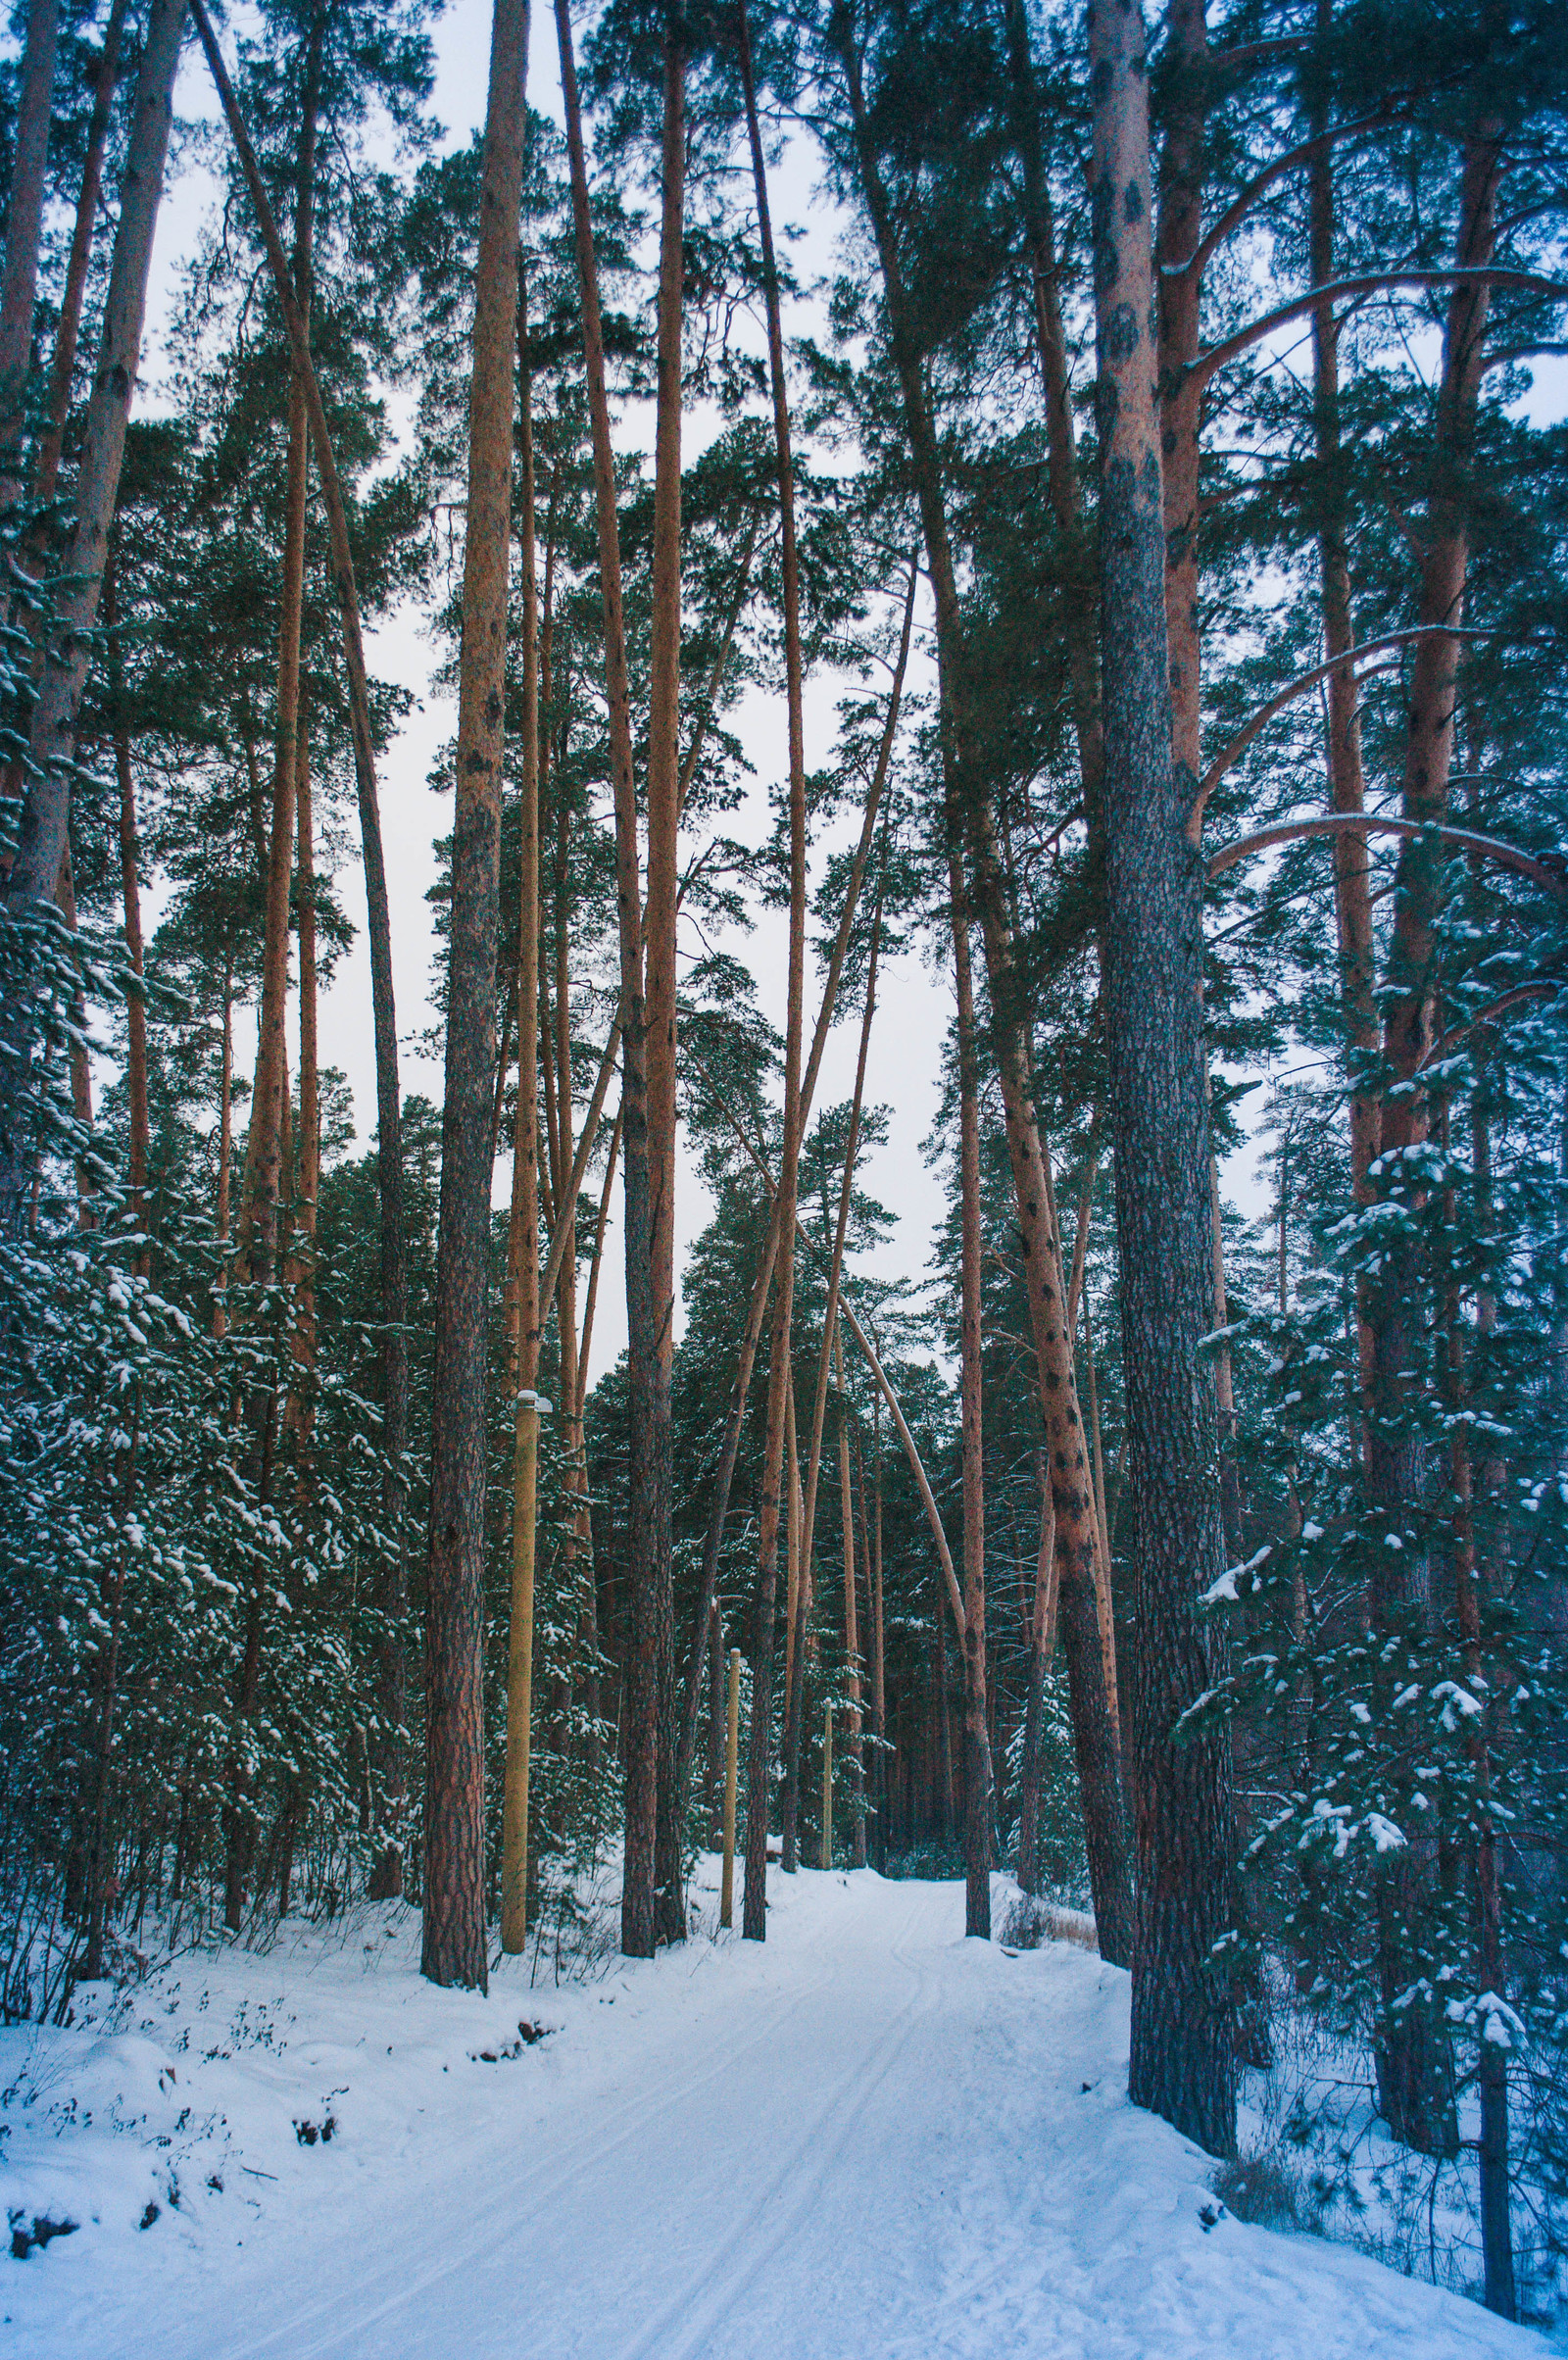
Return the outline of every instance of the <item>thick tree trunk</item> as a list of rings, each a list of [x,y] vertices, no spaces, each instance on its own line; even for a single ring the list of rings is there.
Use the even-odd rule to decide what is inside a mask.
[[[1106,758],[1107,1005],[1128,1424],[1136,1506],[1134,1618],[1138,1634],[1134,1703],[1139,1900],[1133,1970],[1131,2094],[1214,2153],[1235,2147],[1235,2068],[1229,1996],[1211,1962],[1212,1946],[1229,1927],[1232,1842],[1229,1740],[1207,1733],[1177,1740],[1177,1720],[1210,1686],[1209,1650],[1197,1599],[1224,1569],[1225,1549],[1217,1488],[1213,1385],[1198,1351],[1210,1315],[1212,1276],[1201,1019],[1201,865],[1184,831],[1192,798],[1173,765],[1156,359],[1148,328],[1152,283],[1146,39],[1141,8],[1122,0],[1093,0],[1089,15],[1101,508],[1102,677]]]
[[[676,1125],[676,949],[680,770],[682,308],[686,142],[684,31],[677,7],[670,5],[664,21],[661,248],[658,333],[648,781],[647,1010],[651,1287],[655,1339],[654,1446],[657,1510],[650,1614],[656,1647],[657,1909],[660,1939],[671,1942],[685,1938],[683,1797],[676,1775],[677,1746],[670,1523],[673,1472],[671,1411],[674,1290],[674,1203]]]
[[[490,1196],[489,1118],[495,1056],[494,1025],[517,281],[517,228],[523,159],[528,14],[525,0],[495,0],[480,201],[463,601],[435,1347],[426,1627],[426,1761],[423,1973],[436,1984],[487,1988],[482,1685],[486,1463],[486,1304]]]
[[[658,1935],[656,1848],[660,1646],[658,1629],[660,1497],[656,1426],[658,1340],[653,1292],[642,901],[615,487],[595,252],[567,0],[557,0],[556,13],[565,116],[592,441],[602,601],[604,607],[608,718],[615,817],[617,910],[623,1036],[621,1111],[624,1168],[630,1486],[626,1566],[632,1620],[626,1673],[627,1782],[621,1940],[627,1956],[654,1956]]]
[[[185,13],[185,0],[153,0],[131,110],[130,128],[105,310],[77,477],[75,520],[63,573],[73,585],[62,598],[29,730],[34,762],[7,893],[12,909],[42,901],[53,895],[68,835],[76,723],[90,656],[140,350],[148,276],[172,120],[172,96]]]
[[[950,910],[955,959],[959,1091],[959,1172],[961,1219],[961,1303],[960,1336],[964,1705],[965,1776],[966,1937],[991,1939],[990,1900],[992,1768],[986,1714],[984,1464],[978,1083],[974,1009],[968,937],[969,915],[963,887],[960,843],[952,835],[949,845]]]

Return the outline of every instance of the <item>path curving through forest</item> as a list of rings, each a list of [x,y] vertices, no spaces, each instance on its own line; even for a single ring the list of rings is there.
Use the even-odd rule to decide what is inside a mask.
[[[13,2275],[5,2309],[29,2350],[83,2360],[1485,2360],[1540,2347],[1477,2309],[1317,2240],[1275,2236],[1213,2214],[1207,2159],[1126,2099],[1127,1977],[1066,1945],[1019,1955],[962,1938],[962,1885],[889,1884],[869,1874],[776,1880],[766,1946],[700,1940],[649,1966],[615,1963],[597,1986],[530,1993],[550,2037],[514,2057],[474,2049],[475,2027],[511,2023],[526,1985],[498,1977],[488,2000],[431,1991],[399,1956],[302,1947],[274,1964],[291,2033],[246,2071],[283,2120],[318,2083],[330,2090],[341,2127],[328,2146],[262,2148],[236,2083],[229,2128],[247,2131],[219,2196],[145,2235],[62,2239]]]

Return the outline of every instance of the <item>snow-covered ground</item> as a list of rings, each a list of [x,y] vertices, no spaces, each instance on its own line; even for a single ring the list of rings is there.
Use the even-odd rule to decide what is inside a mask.
[[[649,1966],[609,1959],[598,1979],[555,1989],[550,1963],[504,1962],[487,1997],[435,1991],[419,1980],[414,1913],[381,1908],[343,1928],[292,1935],[269,1954],[188,1955],[136,1990],[117,2031],[0,2032],[0,2187],[15,2225],[71,2217],[78,2230],[0,2265],[0,2310],[13,2351],[81,2360],[406,2360],[577,2355],[606,2360],[864,2360],[974,2354],[976,2360],[1478,2360],[1542,2353],[1541,2340],[1343,2248],[1244,2226],[1215,2205],[1207,2158],[1126,2099],[1127,1978],[1065,1943],[1016,1955],[962,1940],[962,1887],[774,1872],[766,1946],[704,1936]],[[712,1932],[712,1862],[697,1890]]]

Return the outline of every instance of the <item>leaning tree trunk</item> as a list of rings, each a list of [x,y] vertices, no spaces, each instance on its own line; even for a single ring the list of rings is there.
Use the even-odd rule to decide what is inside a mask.
[[[1139,1895],[1133,1967],[1131,2094],[1214,2153],[1235,2147],[1235,2068],[1229,1996],[1212,1964],[1213,1945],[1231,1925],[1231,1788],[1228,1739],[1203,1730],[1178,1736],[1178,1719],[1210,1686],[1209,1652],[1197,1601],[1226,1562],[1217,1484],[1214,1390],[1199,1352],[1209,1318],[1211,1264],[1201,1008],[1201,864],[1184,830],[1191,801],[1172,765],[1160,430],[1149,320],[1152,284],[1148,97],[1142,10],[1121,0],[1093,0],[1089,15],[1101,529],[1101,605],[1107,870],[1107,1008],[1128,1422],[1136,1517],[1134,1708]]]
[[[495,0],[480,197],[452,871],[446,1075],[436,1297],[426,1642],[426,1796],[422,1971],[434,1983],[487,1989],[482,1674],[486,1468],[487,1292],[491,1173],[489,1155],[502,791],[519,212],[526,115],[527,0]]]

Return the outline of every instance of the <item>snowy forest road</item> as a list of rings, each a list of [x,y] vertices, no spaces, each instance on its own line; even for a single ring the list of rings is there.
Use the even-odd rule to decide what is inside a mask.
[[[648,1968],[615,1967],[602,1984],[533,1994],[556,2035],[514,2057],[471,2048],[476,2026],[510,2022],[526,1989],[499,1976],[488,1999],[432,1991],[398,1959],[301,1950],[302,1972],[278,1965],[293,2031],[276,2074],[280,2103],[288,2068],[330,2086],[341,2120],[334,2142],[237,2167],[261,2192],[242,2223],[230,2194],[155,2235],[62,2240],[16,2277],[6,2306],[28,2350],[87,2360],[1483,2360],[1541,2348],[1477,2309],[1331,2245],[1258,2231],[1213,2211],[1208,2159],[1126,2100],[1127,1978],[1062,1944],[1017,1955],[962,1939],[962,1886],[885,1883],[868,1874],[777,1880],[766,1946],[698,1941]]]

